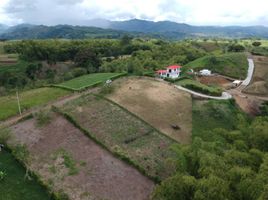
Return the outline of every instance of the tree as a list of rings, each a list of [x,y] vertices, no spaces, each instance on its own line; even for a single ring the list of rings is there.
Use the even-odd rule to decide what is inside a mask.
[[[99,71],[99,68],[101,64],[101,61],[97,55],[92,49],[88,48],[86,49],[81,50],[76,54],[75,58],[75,62],[78,67],[82,67],[86,69],[87,69],[88,72],[95,72]]]
[[[228,46],[228,51],[231,52],[241,52],[245,51],[245,47],[243,45],[237,44],[232,44]]]
[[[196,200],[216,200],[214,199],[220,200],[224,200],[229,199],[230,193],[228,186],[228,182],[216,176],[215,176],[212,175],[207,178],[203,178],[199,180],[197,185],[197,189],[195,193],[194,198]]]
[[[158,200],[186,200],[191,199],[193,198],[196,187],[197,182],[195,178],[192,176],[180,174],[176,174],[176,175],[172,177],[167,179],[161,183],[161,185],[156,188],[153,195],[153,199]]]
[[[262,43],[258,41],[255,41],[251,44],[256,47],[257,47],[261,45]]]

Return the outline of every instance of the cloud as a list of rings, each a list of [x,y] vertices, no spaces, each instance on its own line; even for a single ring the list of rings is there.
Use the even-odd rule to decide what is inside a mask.
[[[58,24],[71,24],[86,25],[89,20],[97,18],[102,18],[112,20],[124,20],[134,18],[144,19],[157,21],[164,20],[168,20],[198,25],[264,25],[268,26],[268,16],[267,18],[268,9],[266,0],[254,0],[254,3],[248,1],[242,0],[168,0],[116,0],[118,1],[110,0],[44,0],[0,0],[0,23],[14,24],[23,22],[26,23],[53,25]]]

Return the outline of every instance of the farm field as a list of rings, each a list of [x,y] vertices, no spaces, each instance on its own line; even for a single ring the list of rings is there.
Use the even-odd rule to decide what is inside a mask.
[[[172,86],[164,82],[155,81],[154,79],[146,78],[135,78],[131,78],[121,79],[114,82],[115,91],[110,95],[107,96],[108,98],[117,103],[138,116],[154,127],[175,140],[181,143],[189,143],[191,140],[191,132],[192,128],[191,125],[192,121],[191,110],[192,103],[191,102],[191,96],[185,92],[179,91]],[[180,130],[174,129],[171,125],[176,125],[180,127]]]
[[[42,178],[44,182],[56,192],[64,191],[70,198],[70,200],[107,199],[112,200],[126,200],[124,199],[134,200],[139,199],[144,200],[149,199],[149,196],[153,189],[154,183],[135,169],[124,162],[116,158],[110,153],[102,148],[86,136],[60,115],[51,112],[50,116],[51,120],[41,126],[37,124],[38,118],[25,121],[11,127],[12,137],[9,143],[14,144],[21,143],[26,145],[31,157],[30,168],[39,174]]]
[[[71,118],[81,127],[87,131],[89,135],[95,139],[112,152],[130,160],[132,164],[138,167],[148,175],[158,180],[162,180],[167,177],[172,173],[172,170],[168,168],[167,158],[173,155],[173,154],[169,147],[176,142],[174,141],[156,131],[156,130],[128,112],[111,102],[100,97],[96,97],[92,95],[87,95],[66,104],[61,110],[66,113]]]
[[[268,57],[260,56],[254,56],[254,60],[255,68],[253,76],[253,80],[248,87],[247,87],[242,91],[250,94],[264,96],[268,96]]]
[[[122,73],[93,73],[95,74],[90,74],[79,77],[62,83],[54,86],[72,89],[73,90],[81,90],[88,87],[93,86],[100,83],[104,82],[109,79],[115,78],[122,75]]]
[[[37,182],[32,176],[30,180],[26,178],[25,180],[25,170],[14,158],[10,153],[4,150],[0,152],[0,171],[2,171],[6,173],[6,178],[5,176],[4,180],[0,180],[0,199],[3,200],[32,200],[36,199],[41,200],[52,200],[49,196],[46,190],[40,185]]]
[[[71,92],[62,89],[56,88],[38,88],[40,89],[35,89],[26,91],[19,93],[19,97],[22,111],[29,109],[33,107],[42,105],[47,103],[58,98],[69,94]],[[11,95],[0,97],[0,120],[4,120],[19,113],[18,109],[17,100],[16,94],[12,94],[14,95]]]
[[[230,86],[232,82],[223,77],[219,76],[201,76],[196,79],[202,84],[206,84],[204,85],[212,86],[210,85],[220,87],[226,89],[230,88]]]
[[[214,100],[193,100],[193,109],[192,113],[193,117],[193,137],[199,137],[206,141],[213,141],[215,140],[213,130],[216,128],[223,128],[228,130],[232,130],[235,126],[237,117],[237,115],[239,112],[238,108],[227,100],[222,101]]]
[[[209,55],[209,56],[202,57],[191,62],[184,66],[188,69],[200,70],[205,68],[208,69],[212,70],[213,73],[217,73],[235,78],[242,79],[246,78],[247,74],[248,67],[248,63],[247,58],[245,53],[228,53],[223,55],[213,56]]]

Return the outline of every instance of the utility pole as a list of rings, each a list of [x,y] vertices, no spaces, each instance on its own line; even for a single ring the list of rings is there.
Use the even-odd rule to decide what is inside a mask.
[[[21,110],[19,97],[18,93],[18,89],[17,87],[16,94],[17,98],[18,108],[20,115],[22,115]]]

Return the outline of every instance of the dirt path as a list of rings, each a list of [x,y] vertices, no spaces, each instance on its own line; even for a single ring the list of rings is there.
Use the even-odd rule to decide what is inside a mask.
[[[34,119],[28,120],[15,125],[11,127],[13,135],[11,143],[22,143],[26,145],[30,152],[31,159],[30,164],[30,168],[36,172],[57,191],[62,190],[67,193],[71,200],[93,200],[97,199],[122,200],[147,200],[154,187],[154,183],[146,177],[141,174],[134,168],[121,161],[92,141],[61,116],[54,114],[50,123],[42,127],[37,127]],[[71,170],[76,173],[70,174]]]

